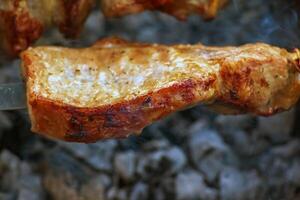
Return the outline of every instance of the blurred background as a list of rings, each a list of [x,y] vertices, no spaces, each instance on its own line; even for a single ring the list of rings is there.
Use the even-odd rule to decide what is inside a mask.
[[[31,133],[27,111],[0,112],[0,200],[109,200],[154,200],[174,199],[183,200],[188,199],[211,200],[300,200],[300,111],[299,106],[290,111],[268,118],[249,116],[224,116],[213,113],[203,107],[197,107],[174,114],[146,128],[141,136],[115,140],[107,140],[88,145],[49,140]],[[100,38],[115,35],[131,40],[169,44],[178,43],[202,43],[208,45],[238,45],[251,42],[265,42],[290,49],[300,47],[300,23],[298,19],[297,1],[275,0],[233,0],[213,21],[205,22],[198,16],[192,16],[185,22],[181,22],[168,15],[157,12],[146,12],[117,19],[105,19],[99,10],[95,10],[90,16],[79,39],[75,41],[66,40],[55,30],[49,31],[35,45],[46,44],[72,46],[88,46]],[[0,83],[19,81],[19,59],[9,62],[2,62],[0,69]]]

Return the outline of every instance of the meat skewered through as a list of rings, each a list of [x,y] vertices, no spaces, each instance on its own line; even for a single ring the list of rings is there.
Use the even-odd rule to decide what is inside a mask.
[[[131,43],[115,38],[98,41],[93,47],[77,49],[58,47],[41,47],[31,48],[22,53],[23,71],[27,86],[27,95],[28,107],[32,124],[32,131],[51,137],[69,141],[86,142],[92,142],[105,138],[112,138],[125,137],[132,133],[139,133],[145,126],[174,112],[198,104],[206,104],[210,105],[219,112],[228,114],[249,113],[260,115],[269,115],[289,109],[298,101],[300,94],[299,52],[291,53],[284,49],[264,44],[250,44],[238,47],[209,47],[201,45],[176,45],[172,46]]]
[[[2,51],[11,57],[15,57],[23,50],[30,46],[35,41],[40,38],[45,29],[51,26],[58,27],[61,32],[67,37],[76,37],[79,33],[90,11],[94,4],[94,0],[50,0],[1,0],[0,5],[0,52]]]
[[[83,25],[91,10],[95,4],[96,0],[9,0],[0,0],[0,53],[1,50],[11,57],[14,57],[18,55],[20,51],[24,50],[39,38],[40,38],[44,30],[51,26],[56,27],[67,37],[77,37]],[[149,9],[153,10],[154,9],[163,11],[182,19],[193,13],[202,15],[205,18],[213,18],[216,14],[220,7],[224,5],[225,0],[101,0],[101,7],[104,13],[107,17],[118,16],[140,12]]]
[[[129,14],[141,12],[145,10],[158,10],[169,14],[179,19],[184,20],[191,14],[195,13],[196,14],[200,14],[205,19],[211,19],[215,17],[219,9],[223,7],[227,2],[227,0],[120,0],[102,0],[101,3],[103,11],[106,16],[110,16],[114,17],[117,16],[121,16]]]

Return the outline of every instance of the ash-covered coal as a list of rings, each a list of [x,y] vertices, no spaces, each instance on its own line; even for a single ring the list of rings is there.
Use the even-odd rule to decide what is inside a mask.
[[[249,116],[225,116],[217,115],[200,106],[177,113],[146,128],[140,137],[133,136],[122,140],[108,140],[88,145],[53,141],[40,137],[29,132],[29,121],[25,111],[0,112],[0,199],[81,200],[108,200],[112,199],[149,200],[180,199],[235,200],[279,200],[283,199],[294,200],[300,199],[300,120],[300,108],[268,118]],[[181,22],[167,15],[156,12],[148,12],[116,19],[105,19],[97,10],[90,16],[80,39],[76,41],[67,41],[55,31],[47,33],[38,43],[72,46],[88,46],[99,38],[115,35],[131,40],[164,43],[203,43],[209,45],[236,45],[252,42],[265,42],[291,48],[300,47],[300,24],[296,8],[297,1],[273,0],[232,0],[229,6],[221,12],[215,21],[204,22],[199,16],[191,16],[187,22]],[[19,81],[19,60],[7,63],[0,67],[0,83]]]

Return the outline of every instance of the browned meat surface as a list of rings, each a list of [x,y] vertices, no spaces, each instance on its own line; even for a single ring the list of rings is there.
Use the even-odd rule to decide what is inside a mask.
[[[22,53],[23,67],[23,72],[27,85],[28,106],[32,122],[32,131],[68,141],[92,142],[105,138],[125,137],[132,133],[140,133],[145,126],[172,113],[197,104],[205,104],[210,105],[220,113],[251,113],[259,115],[269,115],[289,109],[298,101],[300,94],[299,56],[297,52],[291,53],[284,49],[260,43],[256,44],[250,44],[238,47],[207,47],[200,44],[196,45],[178,45],[172,46],[131,43],[115,38],[100,41],[90,48],[75,49],[59,47],[40,47],[32,48]]]
[[[184,20],[191,14],[198,14],[202,16],[206,19],[210,19],[215,17],[219,9],[223,7],[226,4],[227,0],[102,0],[102,5],[103,11],[106,16],[121,16],[129,14],[141,12],[145,10],[159,10],[167,13],[176,17],[176,18]]]
[[[0,50],[12,57],[17,56],[19,52],[25,49],[38,39],[39,39],[45,29],[50,26],[57,26],[63,34],[68,37],[74,37],[78,35],[93,5],[94,0],[1,0],[0,5]]]
[[[77,37],[85,21],[94,5],[97,0],[0,0],[0,51],[12,57],[17,56],[20,52],[25,49],[38,39],[39,39],[45,29],[51,26],[57,27],[66,37]],[[188,15],[193,13],[202,15],[205,18],[213,18],[217,12],[224,4],[225,0],[170,0],[153,0],[149,1],[141,0],[102,0],[101,3],[104,14],[109,17],[135,13],[147,10],[159,10],[170,14],[180,19],[185,19]]]

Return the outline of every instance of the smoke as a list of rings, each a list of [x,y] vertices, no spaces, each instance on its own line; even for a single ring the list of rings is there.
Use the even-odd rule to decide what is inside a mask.
[[[296,5],[296,1],[275,0],[271,2],[270,6],[269,11],[264,14],[261,19],[258,28],[257,32],[260,34],[258,39],[263,41],[281,46],[288,48],[293,48],[300,47],[300,37],[299,33],[300,33],[299,15],[300,9],[298,9]]]
[[[300,31],[299,15],[300,9],[300,4],[298,1],[274,0],[254,1],[232,0],[230,5],[227,11],[235,13],[234,15],[238,20],[234,18],[230,19],[230,17],[226,20],[236,20],[235,26],[239,28],[228,27],[224,30],[231,32],[238,28],[239,32],[235,38],[237,43],[258,42],[264,42],[288,48],[294,48],[300,46],[300,39],[299,35]],[[223,15],[227,18],[227,13]]]
[[[299,21],[300,5],[296,0],[292,1],[280,0],[256,0],[252,1],[236,0],[231,0],[231,2],[227,8],[220,12],[220,13],[216,20],[209,24],[197,23],[206,29],[210,29],[210,37],[207,43],[215,45],[236,45],[254,42],[263,42],[288,48],[300,47],[300,25]]]

